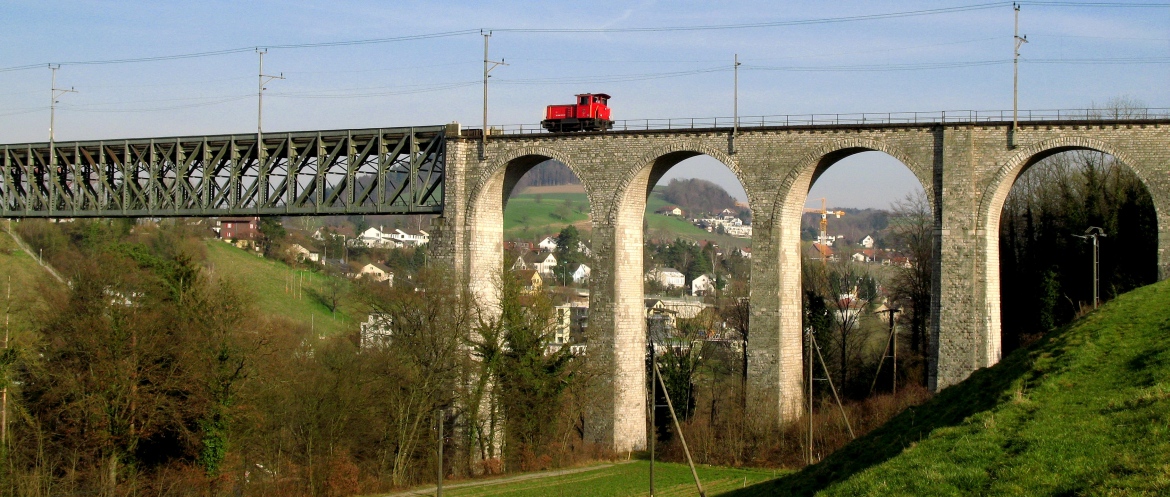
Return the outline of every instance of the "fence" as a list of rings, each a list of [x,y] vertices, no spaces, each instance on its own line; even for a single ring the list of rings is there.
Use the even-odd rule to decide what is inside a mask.
[[[739,128],[814,126],[840,126],[878,124],[930,124],[996,122],[1012,122],[1013,110],[953,110],[946,111],[867,113],[742,116],[738,118]],[[1019,110],[1017,119],[1022,122],[1049,121],[1096,121],[1170,120],[1170,108],[1120,109],[1081,109]],[[612,130],[619,131],[732,128],[735,119],[731,117],[707,117],[622,120],[615,121]],[[492,135],[515,135],[547,133],[539,124],[513,124],[509,125],[490,125]],[[479,128],[466,128],[478,137]]]

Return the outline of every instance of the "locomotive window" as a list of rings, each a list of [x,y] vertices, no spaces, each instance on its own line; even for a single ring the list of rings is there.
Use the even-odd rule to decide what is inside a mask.
[[[582,96],[580,100],[580,105],[585,105],[589,104],[589,97],[587,96]]]

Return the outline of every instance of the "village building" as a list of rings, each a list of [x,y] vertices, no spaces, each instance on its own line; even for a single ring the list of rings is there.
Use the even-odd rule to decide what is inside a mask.
[[[259,217],[255,216],[249,217],[224,217],[217,220],[217,231],[220,239],[237,243],[250,244],[261,238],[261,234],[259,230]]]
[[[318,262],[320,258],[320,254],[312,251],[299,244],[292,244],[285,249],[287,254],[294,259],[302,262],[306,260],[313,262]]]
[[[677,206],[672,205],[668,205],[661,208],[655,211],[656,214],[681,217],[684,215],[684,211]]]
[[[716,280],[714,276],[709,274],[702,274],[691,281],[691,294],[694,296],[703,296],[712,294],[716,288]]]
[[[685,275],[676,269],[672,268],[655,268],[646,274],[645,279],[648,281],[655,281],[664,288],[681,288],[685,286]]]
[[[529,252],[518,257],[510,269],[515,270],[534,270],[540,273],[542,276],[551,277],[558,262],[555,256],[551,253],[545,253]]]
[[[430,235],[426,231],[407,228],[398,228],[388,234],[389,238],[403,246],[407,245],[416,247],[429,243]]]
[[[377,262],[373,262],[363,266],[358,274],[358,277],[371,279],[376,282],[387,282],[387,284],[392,286],[394,275],[391,269],[383,264]]]
[[[557,236],[547,236],[540,241],[537,245],[539,249],[547,252],[551,252],[556,250],[557,246]]]
[[[367,320],[360,325],[359,346],[361,349],[380,347],[388,345],[392,337],[391,320],[391,316],[380,313],[371,313],[367,318]]]
[[[591,271],[588,265],[584,264],[579,264],[574,268],[572,269],[571,278],[574,284],[586,284],[589,280]]]
[[[520,284],[524,293],[534,293],[540,291],[543,286],[543,280],[540,275],[540,273],[535,270],[529,269],[523,269],[514,272],[515,276]]]

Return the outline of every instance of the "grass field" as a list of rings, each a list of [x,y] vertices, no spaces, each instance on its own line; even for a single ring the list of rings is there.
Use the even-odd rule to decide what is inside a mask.
[[[243,286],[256,300],[257,306],[265,313],[285,317],[312,327],[321,335],[330,335],[344,331],[354,323],[343,307],[334,316],[324,304],[314,298],[311,290],[322,288],[322,279],[328,277],[319,273],[314,274],[304,271],[305,287],[301,296],[294,295],[288,288],[287,280],[297,273],[281,262],[263,258],[218,240],[207,240],[208,266],[220,275],[227,274]]]
[[[7,306],[7,292],[11,282],[11,304],[10,325],[13,332],[30,329],[32,322],[31,314],[40,302],[39,292],[42,285],[60,285],[57,281],[30,256],[22,250],[18,246],[8,233],[0,231],[0,300],[0,310]]]
[[[525,193],[511,197],[508,202],[504,220],[505,238],[511,240],[521,239],[532,240],[559,233],[561,229],[570,224],[576,225],[580,231],[590,231],[588,198],[584,193],[541,193],[537,203],[537,194]],[[668,239],[681,238],[693,241],[712,240],[724,247],[750,247],[751,240],[709,233],[680,218],[655,214],[653,212],[669,204],[655,192],[647,201],[646,219],[650,237]]]
[[[513,196],[508,200],[504,220],[505,238],[510,239],[521,239],[534,240],[544,236],[557,234],[561,229],[570,224],[576,224],[579,230],[589,231],[589,204],[585,193],[544,193],[540,194],[524,194]]]
[[[558,476],[543,476],[539,474],[523,475],[471,482],[469,486],[453,488],[448,484],[444,489],[443,496],[462,497],[514,496],[523,497],[568,496],[579,497],[615,497],[648,495],[649,461],[636,461],[601,466]],[[777,474],[772,470],[727,468],[699,466],[698,473],[708,496],[713,496],[772,478]],[[656,496],[689,496],[698,494],[687,464],[655,463]],[[428,494],[427,489],[418,489],[409,494]]]
[[[968,380],[946,389],[922,406],[911,408],[878,429],[801,472],[735,493],[742,496],[827,494],[834,495],[1170,495],[1170,280],[1129,292],[1069,326],[1053,332],[1037,344],[1010,354],[994,367],[975,372]]]

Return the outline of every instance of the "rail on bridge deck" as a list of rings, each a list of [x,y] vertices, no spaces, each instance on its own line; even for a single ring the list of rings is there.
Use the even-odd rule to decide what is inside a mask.
[[[442,213],[446,165],[446,126],[419,127],[273,133],[231,135],[0,145],[0,214],[4,217],[155,217],[255,215],[406,214]]]
[[[903,112],[844,113],[723,117],[642,119],[615,120],[611,131],[649,131],[729,129],[825,127],[884,125],[915,126],[953,124],[1011,124],[1014,118],[1023,123],[1080,122],[1107,123],[1170,120],[1170,108],[1143,108],[1125,109],[1091,108],[1087,109],[1066,109],[1020,110],[1014,113],[1010,110],[962,110]],[[539,124],[491,125],[490,135],[511,135],[550,134]],[[465,129],[469,136],[478,137],[482,130],[474,126]]]

